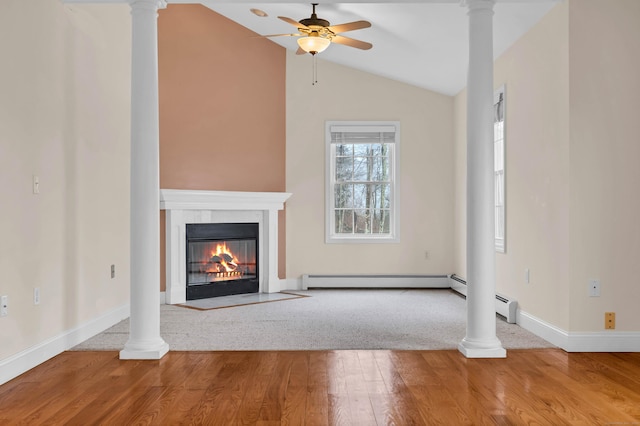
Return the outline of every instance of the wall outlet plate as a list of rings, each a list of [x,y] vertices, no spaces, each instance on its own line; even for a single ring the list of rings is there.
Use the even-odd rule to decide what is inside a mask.
[[[589,288],[588,286],[589,292],[589,296],[592,297],[600,297],[600,281],[596,279],[590,279],[589,282]]]
[[[615,329],[615,312],[605,312],[605,329]]]
[[[0,317],[3,317],[8,315],[8,296],[5,295],[0,297]]]

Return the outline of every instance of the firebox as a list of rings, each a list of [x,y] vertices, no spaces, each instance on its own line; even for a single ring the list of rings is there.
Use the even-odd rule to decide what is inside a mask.
[[[186,278],[186,299],[191,300],[237,294],[254,293],[259,292],[258,267],[258,245],[259,223],[206,223],[204,224],[186,224]]]

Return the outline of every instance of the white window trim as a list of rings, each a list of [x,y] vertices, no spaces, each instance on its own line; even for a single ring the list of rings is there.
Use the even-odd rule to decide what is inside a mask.
[[[400,199],[399,192],[400,186],[399,181],[400,135],[400,121],[327,121],[325,129],[325,242],[329,244],[342,243],[351,244],[386,243],[398,243],[400,239]],[[331,148],[331,130],[338,128],[346,128],[364,127],[370,130],[389,126],[393,126],[395,130],[395,140],[393,152],[391,176],[391,205],[390,234],[381,235],[377,234],[349,234],[348,236],[336,235],[334,231],[334,204],[333,181],[334,171]]]
[[[498,103],[501,94],[502,95],[503,109],[503,132],[502,155],[503,172],[502,176],[503,180],[503,194],[502,215],[503,219],[502,226],[503,224],[502,234],[503,238],[498,238],[498,229],[495,230],[495,251],[501,253],[506,253],[506,221],[506,171],[507,167],[506,160],[507,124],[506,115],[506,96],[505,85],[503,85],[494,91],[494,105]],[[496,199],[493,206],[497,207]]]

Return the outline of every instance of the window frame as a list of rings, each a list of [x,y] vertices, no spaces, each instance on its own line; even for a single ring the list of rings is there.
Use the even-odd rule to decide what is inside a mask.
[[[362,244],[375,243],[399,243],[400,229],[399,217],[400,213],[399,181],[400,135],[400,121],[327,121],[325,127],[325,242],[329,244],[352,243]],[[389,233],[381,234],[374,234],[370,233],[364,234],[355,233],[345,234],[339,234],[335,232],[335,191],[334,186],[336,182],[335,176],[336,158],[334,148],[331,142],[332,129],[339,129],[356,132],[376,131],[378,129],[391,129],[395,132],[394,142],[390,143],[389,176],[390,186]]]
[[[495,226],[494,234],[495,242],[495,250],[499,253],[506,253],[506,158],[506,141],[507,143],[506,132],[507,127],[506,118],[506,86],[502,85],[494,91],[493,105],[494,105],[493,139],[494,147],[494,212],[495,216],[494,220]],[[501,123],[502,135],[501,151],[497,152],[496,146],[498,139],[496,136],[496,123],[501,122],[496,120],[496,105],[501,101],[502,103],[502,118]],[[502,200],[500,205],[499,195],[497,190],[499,175],[501,174]],[[503,167],[499,169],[495,166],[499,156]],[[500,212],[502,217],[501,224],[498,218]]]

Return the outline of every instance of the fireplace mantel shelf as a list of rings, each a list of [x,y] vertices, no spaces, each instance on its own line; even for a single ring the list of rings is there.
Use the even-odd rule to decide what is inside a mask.
[[[160,194],[160,209],[165,210],[269,210],[275,209],[279,210],[283,209],[284,203],[291,195],[290,193],[270,192],[250,192],[187,190],[161,189]]]
[[[160,189],[160,209],[166,211],[166,299],[169,304],[184,303],[186,299],[186,224],[205,223],[259,223],[259,291],[267,293],[280,291],[280,281],[278,277],[278,211],[284,209],[284,203],[291,195],[290,193],[214,191],[192,190]]]

